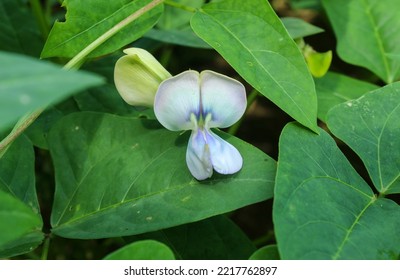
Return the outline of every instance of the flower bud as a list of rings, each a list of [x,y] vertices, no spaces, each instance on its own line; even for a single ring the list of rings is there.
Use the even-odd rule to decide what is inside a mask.
[[[130,105],[152,107],[154,102],[155,95],[160,84],[164,80],[171,77],[171,75],[150,53],[143,49],[137,48],[124,49],[125,56],[121,57],[116,63],[114,71],[114,81],[117,89],[122,98]]]

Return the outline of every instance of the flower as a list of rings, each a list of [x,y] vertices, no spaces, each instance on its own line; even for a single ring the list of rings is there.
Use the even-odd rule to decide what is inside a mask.
[[[124,50],[127,55],[120,58],[116,63],[114,71],[114,79],[116,87],[121,96],[128,104],[136,106],[142,106],[153,107],[154,97],[160,83],[164,80],[171,77],[171,75],[150,53],[143,49],[137,48],[129,48]]]
[[[232,174],[237,172],[242,168],[243,160],[237,149],[210,130],[217,127],[223,128],[229,127],[241,118],[246,108],[246,94],[244,86],[239,82],[221,74],[207,70],[200,73],[191,69],[166,80],[161,83],[155,96],[154,105],[154,111],[157,118],[162,125],[171,131],[192,130],[187,149],[186,156],[187,165],[192,175],[199,180],[203,180],[212,176],[214,170],[221,174]]]

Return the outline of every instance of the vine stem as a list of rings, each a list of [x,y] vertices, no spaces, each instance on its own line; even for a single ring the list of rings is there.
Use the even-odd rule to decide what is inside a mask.
[[[47,260],[48,256],[49,249],[50,245],[50,236],[46,236],[45,239],[45,240],[42,247],[41,260]]]
[[[27,114],[20,119],[14,127],[12,131],[0,142],[0,158],[4,155],[7,150],[7,149],[12,142],[22,134],[24,130],[32,124],[39,116],[44,110],[45,109],[39,109]]]
[[[244,119],[244,117],[247,112],[249,108],[254,102],[259,94],[257,90],[253,89],[249,95],[247,99],[247,103],[245,112],[241,119],[229,128],[227,132],[232,135],[235,135],[240,127]]]
[[[148,11],[152,9],[163,2],[165,0],[154,0],[147,5],[138,10],[114,26],[90,44],[69,61],[64,67],[66,69],[71,69],[79,67],[82,63],[82,62],[90,53],[107,40],[129,24]]]
[[[163,2],[165,0],[154,0],[148,4],[129,16],[118,23],[101,36],[91,43],[68,62],[64,67],[64,69],[75,69],[79,68],[82,64],[84,60],[90,53],[107,40],[129,24],[148,11],[152,9]],[[45,109],[46,108],[40,108],[31,113],[26,115],[20,119],[14,127],[10,134],[5,137],[0,143],[0,159],[5,152],[9,145],[20,135],[36,120]],[[31,0],[32,8],[35,2],[40,3],[36,1]]]

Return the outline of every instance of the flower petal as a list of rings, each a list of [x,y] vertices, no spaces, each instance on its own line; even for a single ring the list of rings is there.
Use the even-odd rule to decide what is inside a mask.
[[[123,51],[128,54],[120,58],[116,63],[114,71],[114,79],[116,87],[121,96],[128,104],[138,106],[145,106],[152,107],[154,102],[154,97],[160,83],[171,76],[169,72],[148,52],[146,50],[137,48],[130,48]]]
[[[246,92],[244,86],[238,81],[226,76],[209,70],[205,70],[200,73],[201,100],[204,117],[211,112],[211,119],[207,127],[220,127],[222,128],[230,126],[239,120],[244,113],[246,108]]]
[[[204,133],[200,130],[194,130],[191,134],[188,144],[186,155],[186,159],[187,165],[192,175],[198,180],[203,180],[208,178],[212,176],[213,170],[212,163],[211,163],[209,147],[208,147]]]
[[[202,130],[197,130],[193,131],[190,137],[187,149],[186,160],[189,170],[194,177],[199,180],[203,180],[211,177],[213,173],[213,169],[221,174],[232,174],[237,172],[242,168],[243,160],[238,150],[234,146],[227,142],[211,131],[207,129]]]
[[[181,130],[195,129],[196,125],[193,122],[191,116],[194,114],[198,119],[200,107],[200,98],[199,75],[197,71],[189,70],[166,80],[161,83],[155,96],[154,107],[155,114],[160,123],[165,127],[170,130],[176,131]]]
[[[208,131],[207,136],[207,143],[209,148],[211,160],[213,167],[218,173],[223,174],[232,174],[238,172],[242,168],[243,162],[242,156],[239,152],[234,146],[227,142],[211,131],[206,130],[204,131]]]

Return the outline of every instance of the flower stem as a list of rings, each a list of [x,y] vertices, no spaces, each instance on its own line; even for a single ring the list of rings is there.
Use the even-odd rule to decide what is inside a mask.
[[[168,0],[166,0],[163,2],[167,5],[184,10],[190,12],[194,13],[197,12],[197,9],[189,6],[183,5],[183,4]]]
[[[42,247],[41,260],[47,260],[48,256],[49,249],[50,245],[50,236],[46,236]]]
[[[83,62],[86,57],[94,50],[122,29],[142,15],[148,11],[152,9],[163,2],[163,0],[154,0],[137,11],[121,21],[91,43],[74,57],[63,67],[69,69],[78,68]]]
[[[247,99],[246,111],[245,112],[241,119],[233,125],[228,129],[228,133],[232,135],[235,135],[240,127],[244,119],[244,117],[249,108],[254,102],[259,94],[257,90],[253,89],[249,95]]]
[[[26,128],[30,126],[44,110],[45,109],[38,109],[33,112],[27,114],[22,117],[17,123],[14,127],[10,134],[5,137],[0,143],[0,158],[4,155],[8,148],[10,144],[24,132]]]

